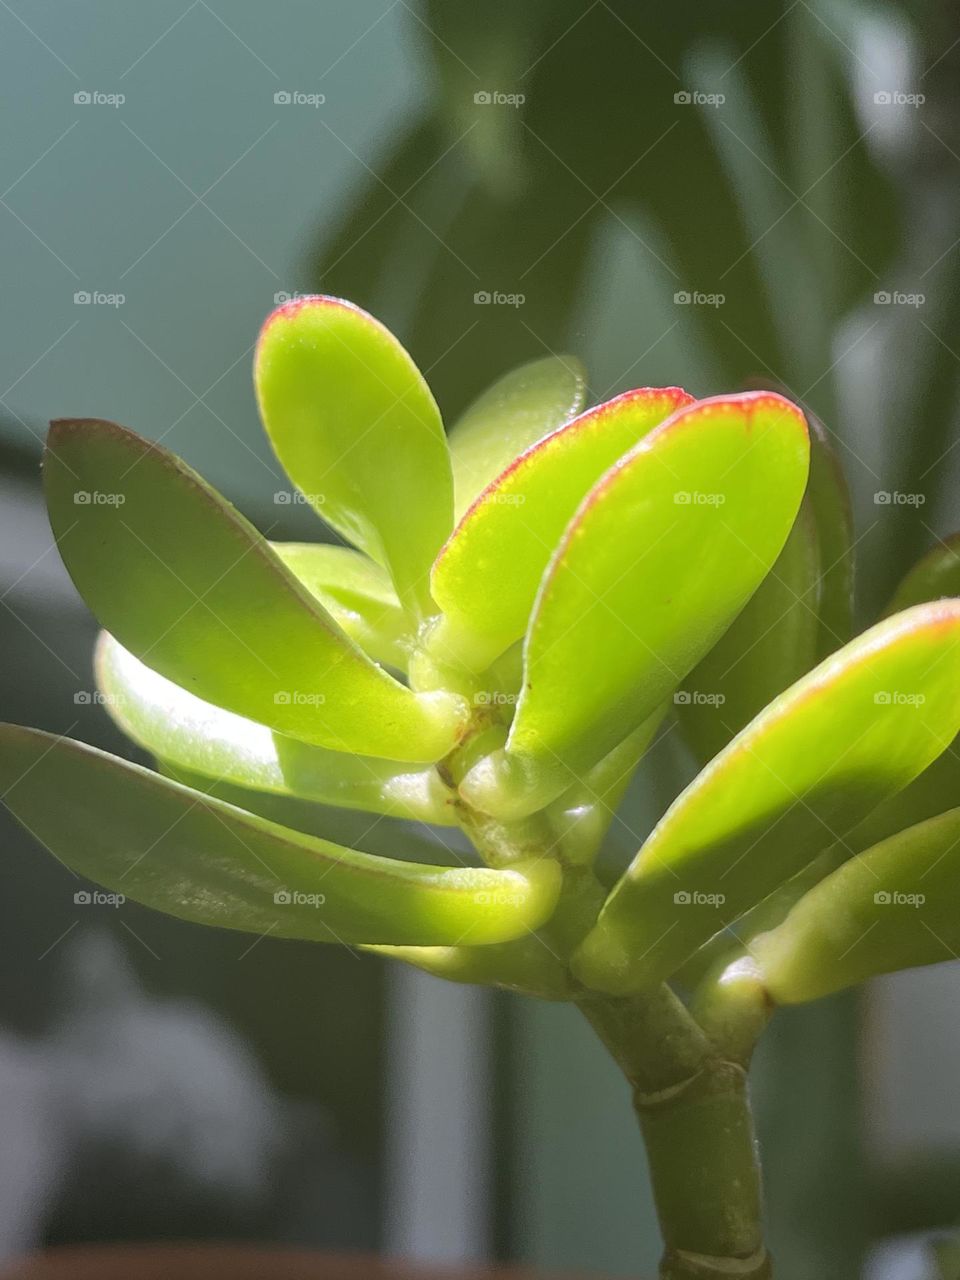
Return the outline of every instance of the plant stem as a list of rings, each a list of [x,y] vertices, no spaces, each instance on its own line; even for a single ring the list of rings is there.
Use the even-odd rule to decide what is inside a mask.
[[[646,1147],[657,1210],[666,1249],[661,1263],[660,1280],[769,1280],[772,1265],[762,1242],[760,1176],[744,1063],[725,1056],[666,985],[655,992],[625,999],[586,996],[577,1002],[629,1080]]]

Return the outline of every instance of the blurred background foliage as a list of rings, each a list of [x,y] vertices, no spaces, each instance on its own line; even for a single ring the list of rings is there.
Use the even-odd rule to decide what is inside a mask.
[[[115,0],[10,2],[0,13],[9,61],[3,104],[22,124],[0,143],[6,187],[0,206],[4,286],[2,582],[3,715],[120,748],[99,708],[73,700],[89,687],[90,626],[51,559],[35,480],[43,418],[59,413],[111,415],[181,451],[276,536],[318,536],[301,509],[275,501],[283,481],[258,431],[249,386],[250,344],[278,295],[320,290],[353,298],[396,330],[426,372],[449,421],[500,371],[546,352],[572,351],[587,361],[594,400],[643,383],[681,383],[698,395],[772,382],[816,412],[837,448],[854,493],[860,623],[871,621],[915,556],[960,523],[956,485],[960,307],[960,12],[954,3],[871,4],[842,0],[750,0],[727,6],[618,0],[361,0],[346,8],[303,0],[162,3],[137,12]],[[390,1168],[389,1087],[392,990],[377,960],[265,940],[248,957],[234,942],[135,911],[104,923],[154,999],[199,1001],[256,1055],[262,1095],[298,1099],[317,1120],[313,1139],[266,1158],[246,1202],[226,1186],[206,1229],[326,1243],[390,1244]],[[854,996],[779,1016],[760,1056],[756,1076],[774,1250],[783,1280],[849,1280],[877,1240],[951,1226],[960,1200],[959,1124],[941,1113],[943,1076],[931,1076],[925,1116],[890,1126],[882,1111],[903,1098],[872,1083],[871,1063],[904,1034],[903,1002],[925,1008],[946,1062],[958,1047],[942,1027],[958,1007],[951,987],[892,983],[872,1013]],[[500,1256],[626,1275],[656,1262],[653,1217],[624,1087],[571,1010],[496,998],[484,1022],[496,1088],[492,1132],[474,1138],[476,1149],[493,1144],[483,1240]],[[0,909],[6,955],[0,1011],[21,1062],[24,1036],[63,1046],[63,1011],[104,988],[104,964],[76,962],[85,996],[47,953],[77,926],[68,876],[7,833]],[[95,1144],[71,1144],[34,1230],[49,1238],[106,1238],[196,1231],[184,1194],[162,1222],[120,1197],[115,1212],[93,1207],[81,1174],[95,1168],[94,1187],[117,1187],[130,1151],[98,1129]],[[669,733],[628,798],[605,855],[612,865],[630,853],[693,767]],[[75,109],[72,93],[91,87],[127,93],[120,111]],[[902,1251],[874,1254],[874,1277],[926,1276]],[[123,307],[74,309],[70,295],[85,288],[124,292]],[[272,94],[293,88],[327,95],[321,110],[276,107]],[[389,845],[393,833],[339,822],[336,838]],[[439,1125],[430,1134],[440,1160],[454,1161]],[[114,992],[115,1020],[108,1041],[131,1017]],[[477,298],[511,294],[516,305]]]

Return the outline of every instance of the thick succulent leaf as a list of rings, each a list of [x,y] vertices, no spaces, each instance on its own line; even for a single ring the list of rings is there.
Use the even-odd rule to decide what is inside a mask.
[[[350,638],[377,661],[402,670],[406,667],[412,640],[409,618],[402,607],[386,571],[362,553],[351,548],[326,544],[272,543],[273,549],[298,580],[323,606]]]
[[[545,575],[526,639],[524,683],[506,749],[476,764],[460,789],[473,804],[500,817],[520,816],[550,801],[645,719],[711,648],[757,588],[781,552],[797,514],[807,477],[808,443],[803,415],[793,404],[771,393],[749,393],[703,401],[680,410],[609,470],[589,494],[566,531]]]
[[[391,761],[328,750],[285,737],[262,725],[205,702],[146,666],[104,631],[98,641],[95,666],[105,708],[120,728],[146,751],[175,768],[258,791],[297,796],[317,802],[444,825],[457,825],[450,796],[434,768],[413,769]]]
[[[622,395],[579,416],[529,448],[490,484],[468,511],[438,557],[432,576],[433,596],[446,614],[435,643],[450,646],[481,670],[511,644],[523,637],[542,575],[570,519],[596,480],[651,430],[692,397],[677,388],[642,388]]]
[[[394,759],[432,761],[447,753],[458,739],[464,706],[445,693],[413,694],[364,655],[290,572],[256,530],[179,458],[115,424],[83,420],[57,422],[51,429],[44,466],[47,505],[61,555],[80,593],[105,628],[146,664],[213,704],[320,746]]]
[[[450,431],[449,440],[454,479],[455,511],[458,520],[477,497],[520,453],[573,418],[582,409],[586,396],[586,372],[579,361],[569,356],[551,356],[520,366],[498,380],[474,401]]]
[[[408,353],[385,327],[357,306],[337,299],[322,296],[297,299],[279,308],[266,321],[257,346],[254,377],[263,422],[279,459],[291,478],[323,518],[390,571],[401,600],[414,611],[431,613],[428,586],[429,567],[453,524],[453,486],[450,459],[439,411],[426,383]]]
[[[960,877],[960,809],[955,809],[899,833],[845,863],[802,897],[779,927],[755,939],[752,950],[765,986],[776,1002],[797,1003],[818,998],[883,973],[960,958],[960,912],[957,908]]]
[[[337,942],[424,945],[487,944],[521,936],[549,916],[558,892],[559,869],[547,861],[506,872],[482,868],[439,868],[375,857],[285,828],[86,746],[31,729],[8,725],[0,727],[0,785],[6,804],[27,829],[71,869],[128,898],[188,920],[275,936]]]
[[[900,583],[886,611],[887,615],[900,611],[917,603],[945,597],[960,596],[960,533],[956,533],[941,542],[917,562]]]
[[[713,934],[758,903],[842,837],[884,799],[907,785],[947,747],[960,726],[960,602],[921,605],[874,627],[827,660],[772,703],[677,798],[614,889],[575,963],[583,981],[605,990],[627,991],[670,975]]]
[[[815,521],[809,503],[805,498],[789,538],[769,574],[720,640],[684,681],[684,688],[673,695],[676,712],[685,739],[702,764],[711,759],[772,699],[812,668],[817,660],[820,632],[819,598],[820,560]]]
[[[851,500],[844,473],[826,430],[814,415],[809,418],[811,446],[810,473],[806,499],[813,513],[816,526],[821,568],[819,603],[820,626],[817,659],[825,657],[847,642],[853,634],[854,555],[854,537]]]

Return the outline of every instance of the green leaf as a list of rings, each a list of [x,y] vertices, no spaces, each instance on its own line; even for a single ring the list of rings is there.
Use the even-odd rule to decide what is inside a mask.
[[[338,299],[318,296],[297,299],[279,308],[268,319],[259,337],[255,365],[256,390],[264,424],[278,457],[291,478],[326,521],[389,570],[401,600],[414,612],[433,613],[428,590],[429,567],[453,524],[453,487],[450,460],[439,410],[424,379],[407,352],[384,326],[358,307]]]
[[[850,495],[843,471],[825,428],[815,416],[809,415],[811,448],[810,473],[806,499],[813,513],[816,526],[821,568],[819,608],[820,622],[817,658],[825,657],[847,642],[853,634],[854,536]]]
[[[941,542],[917,562],[900,583],[886,611],[885,616],[898,612],[914,604],[944,597],[960,596],[960,533],[955,533]]]
[[[893,836],[845,863],[802,897],[779,927],[756,938],[752,950],[766,989],[779,1003],[798,1003],[819,998],[883,973],[957,959],[960,948],[960,913],[957,908],[960,873],[960,809],[954,809]]]
[[[367,946],[363,949],[392,960],[398,960],[445,980],[468,984],[489,985],[548,1000],[569,1000],[573,993],[569,973],[562,962],[540,937],[531,936],[496,946],[413,947]]]
[[[310,593],[317,599],[351,639],[375,659],[400,670],[405,670],[413,641],[408,617],[402,607],[387,573],[362,553],[350,548],[326,544],[273,543],[273,549],[281,560]]]
[[[717,641],[776,561],[793,525],[807,480],[808,444],[803,415],[793,404],[771,393],[749,393],[699,402],[680,410],[605,474],[590,493],[567,530],[545,576],[526,638],[524,684],[505,751],[492,754],[472,769],[460,790],[471,804],[498,817],[518,817],[550,801],[645,719]]]
[[[150,669],[103,631],[98,642],[95,661],[98,686],[109,714],[129,737],[158,759],[178,769],[254,790],[296,796],[316,802],[445,825],[456,825],[450,795],[433,768],[415,770],[391,761],[327,750],[275,733],[267,727],[207,703]]]
[[[805,498],[789,538],[769,574],[723,636],[685,680],[685,689],[674,695],[677,717],[685,739],[703,764],[712,758],[771,700],[815,665],[820,637],[819,593],[820,560],[815,523],[809,503]]]
[[[665,708],[658,709],[611,752],[585,773],[584,777],[549,806],[546,811],[550,826],[556,833],[559,848],[565,861],[571,863],[590,864],[595,859],[638,764],[648,749],[664,717]]]
[[[480,495],[442,550],[431,573],[433,596],[447,615],[433,640],[439,649],[446,645],[482,671],[505,649],[523,636],[543,573],[567,525],[591,486],[626,452],[680,406],[692,401],[680,388],[643,389],[628,392],[588,411],[529,448]]]
[[[465,867],[442,869],[367,855],[282,827],[87,746],[35,730],[7,725],[0,727],[0,787],[9,808],[28,830],[74,871],[143,904],[195,922],[283,937],[339,942],[415,945],[487,944],[522,936],[550,916],[559,888],[559,868],[546,861],[509,871]]]
[[[960,726],[960,602],[921,605],[874,627],[820,665],[763,711],[675,800],[612,893],[575,963],[580,979],[603,990],[628,991],[671,975],[703,942],[766,897],[847,832],[884,799],[905,786],[946,748]]]
[[[460,518],[481,492],[524,450],[570,420],[582,409],[586,396],[586,373],[580,362],[571,356],[551,356],[519,366],[495,382],[471,404],[448,434],[453,469],[456,519]]]
[[[457,698],[441,693],[416,695],[369,661],[302,586],[253,527],[179,458],[117,425],[93,420],[67,420],[52,425],[44,466],[47,505],[60,552],[78,589],[103,626],[146,664],[211,703],[319,746],[394,759],[433,761],[446,754],[456,742],[466,709]]]

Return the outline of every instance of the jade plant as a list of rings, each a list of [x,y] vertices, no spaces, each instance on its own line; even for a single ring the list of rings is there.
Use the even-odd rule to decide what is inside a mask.
[[[960,717],[960,552],[945,542],[906,578],[883,621],[851,638],[852,546],[845,484],[821,429],[783,396],[764,390],[698,400],[677,387],[635,389],[586,410],[585,378],[575,359],[549,357],[507,373],[446,434],[434,398],[409,355],[387,330],[357,306],[316,296],[285,304],[266,321],[255,355],[256,394],[269,440],[296,489],[345,543],[272,544],[176,455],[107,420],[55,421],[42,468],[52,528],[72,580],[104,628],[95,657],[102,700],[122,729],[156,761],[155,771],[27,727],[0,729],[0,784],[10,809],[68,867],[114,892],[190,921],[273,936],[355,945],[456,981],[494,985],[579,1007],[628,1078],[645,1142],[664,1241],[663,1278],[771,1276],[761,1225],[761,1183],[746,1081],[752,1050],[776,1006],[813,1000],[887,971],[951,959],[960,945],[960,814],[954,741]],[[599,873],[598,853],[628,782],[656,736],[676,721],[702,771],[675,798],[619,877]],[[374,856],[276,821],[278,799],[296,813],[331,805],[397,818],[397,858]],[[476,851],[449,867],[410,859],[415,823],[463,829]]]

